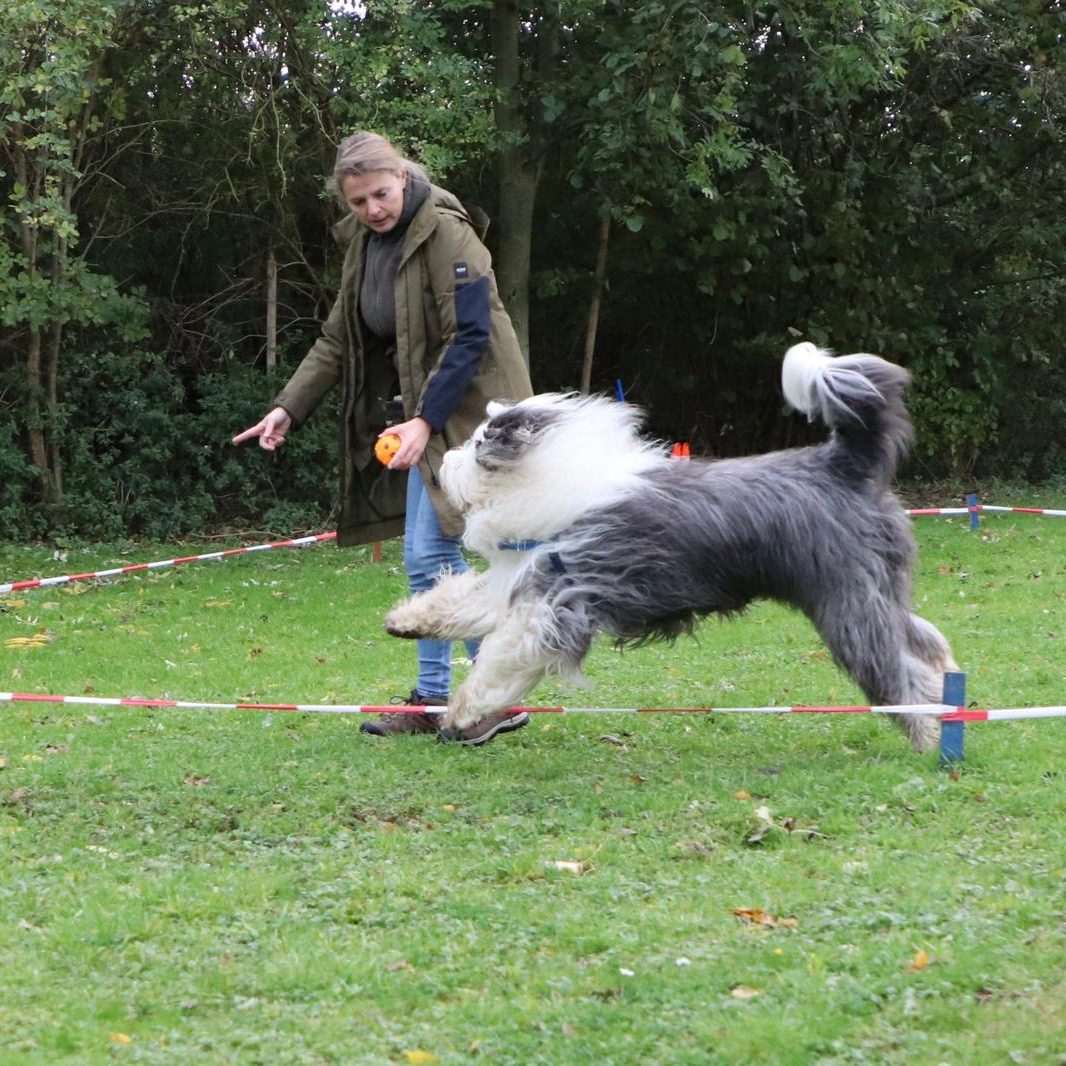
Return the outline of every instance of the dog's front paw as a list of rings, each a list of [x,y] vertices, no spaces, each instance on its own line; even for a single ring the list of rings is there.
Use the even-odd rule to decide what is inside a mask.
[[[417,639],[428,635],[420,624],[417,612],[412,606],[412,600],[407,600],[398,604],[387,613],[384,619],[384,626],[388,634],[395,637],[410,639]]]
[[[453,702],[448,711],[439,718],[438,739],[442,742],[449,742],[462,739],[468,730],[479,721],[479,716],[463,711],[460,707],[456,707]]]

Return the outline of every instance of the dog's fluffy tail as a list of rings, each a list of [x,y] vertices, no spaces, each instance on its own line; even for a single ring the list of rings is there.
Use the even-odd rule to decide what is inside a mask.
[[[845,476],[858,479],[872,478],[879,483],[888,484],[910,447],[914,431],[902,397],[911,378],[906,370],[877,356],[862,354],[835,357],[805,341],[792,347],[785,354],[782,370],[782,385],[787,402],[811,419],[820,418],[833,430],[832,461]]]

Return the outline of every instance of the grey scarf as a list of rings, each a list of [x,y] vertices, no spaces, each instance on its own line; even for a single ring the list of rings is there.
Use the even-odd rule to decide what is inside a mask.
[[[412,164],[408,165],[403,207],[397,224],[388,232],[371,234],[366,243],[366,256],[358,304],[364,323],[373,334],[392,345],[396,338],[396,316],[394,283],[401,256],[405,234],[409,224],[430,193],[430,183],[424,171]]]

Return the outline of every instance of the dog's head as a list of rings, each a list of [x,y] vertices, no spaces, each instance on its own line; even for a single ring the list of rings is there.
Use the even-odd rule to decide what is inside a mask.
[[[562,527],[584,509],[604,504],[635,472],[655,462],[660,448],[640,440],[638,429],[643,417],[639,408],[601,396],[589,396],[572,393],[542,393],[513,404],[489,402],[485,420],[464,445],[447,453],[441,472],[441,483],[451,502],[467,516],[468,524],[475,512],[493,523],[507,515],[508,529],[527,529],[530,535]]]
[[[487,416],[465,444],[448,452],[445,456],[441,471],[442,487],[453,504],[465,513],[492,495],[502,479],[521,465],[522,459],[540,442],[551,427],[559,425],[565,414],[555,401],[560,398],[553,394],[533,398],[516,404],[508,404],[492,401],[487,405]]]
[[[487,418],[478,428],[472,438],[475,462],[485,470],[492,471],[515,466],[528,451],[535,446],[547,430],[558,424],[563,416],[560,408],[545,397],[533,397],[544,402],[528,402],[512,405],[490,402],[487,408]]]

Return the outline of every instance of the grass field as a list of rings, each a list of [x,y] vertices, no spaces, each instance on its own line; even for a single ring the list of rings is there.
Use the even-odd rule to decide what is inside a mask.
[[[1066,1063],[1066,720],[971,725],[964,765],[951,773],[912,751],[889,722],[864,716],[546,716],[480,750],[440,746],[425,736],[382,742],[359,734],[357,717],[0,704],[0,1063],[652,1063],[913,1064]],[[0,597],[0,689],[217,701],[380,703],[411,688],[412,647],[381,634],[381,612],[404,589],[395,544],[375,566],[366,550],[288,550]],[[916,606],[951,638],[979,707],[1066,704],[1066,520],[1014,515],[987,517],[975,534],[964,520],[920,519]],[[589,663],[590,690],[543,685],[531,702],[623,706],[863,703],[802,617],[762,604],[736,623],[705,622],[695,640],[621,653],[599,645]],[[51,547],[0,546],[0,581],[90,570],[207,549],[204,545],[77,548],[54,560]],[[3,641],[47,631],[38,647],[7,647]]]

